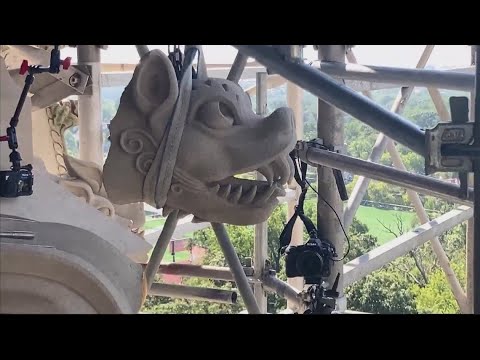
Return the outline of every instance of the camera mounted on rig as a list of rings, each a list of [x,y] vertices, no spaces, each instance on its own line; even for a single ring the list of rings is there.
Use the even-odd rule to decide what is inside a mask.
[[[328,278],[331,273],[331,268],[333,264],[333,260],[337,255],[332,244],[326,241],[322,241],[317,238],[310,238],[304,245],[294,246],[290,245],[285,250],[285,258],[286,276],[290,278],[297,277],[304,277],[306,284],[321,284],[324,278]]]
[[[65,69],[69,69],[71,62],[71,58],[69,57],[63,60],[60,59],[59,45],[54,45],[54,49],[51,52],[50,63],[50,67],[33,66],[29,65],[27,59],[22,62],[19,72],[21,76],[28,72],[22,92],[14,114],[6,131],[8,133],[4,136],[0,136],[0,142],[7,142],[10,149],[12,150],[9,156],[10,161],[12,165],[10,170],[6,170],[0,171],[0,197],[10,197],[28,196],[33,194],[33,180],[32,165],[21,166],[22,157],[18,151],[18,142],[16,132],[16,128],[19,121],[19,117],[28,94],[30,88],[34,81],[34,75],[37,74],[47,72],[56,74],[60,72],[60,65]]]
[[[296,149],[290,153],[295,169],[294,178],[302,189],[294,214],[285,227],[280,236],[280,254],[285,256],[285,262],[286,274],[288,278],[299,277],[304,277],[306,285],[311,285],[304,294],[307,309],[303,314],[323,314],[330,313],[334,310],[336,301],[339,295],[337,291],[340,275],[338,273],[331,289],[327,289],[325,280],[331,276],[331,271],[334,261],[340,261],[335,248],[329,240],[318,236],[318,231],[314,224],[304,213],[304,204],[307,191],[311,186],[306,177],[308,164],[298,159]],[[305,244],[296,246],[290,245],[294,225],[298,217],[302,220],[309,235],[309,239]],[[341,200],[347,200],[348,196],[343,179],[342,172],[332,168]],[[334,152],[316,139],[303,144],[329,150]]]

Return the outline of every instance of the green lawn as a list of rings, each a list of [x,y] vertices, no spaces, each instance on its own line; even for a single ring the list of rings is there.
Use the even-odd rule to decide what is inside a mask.
[[[417,216],[412,212],[379,209],[372,207],[360,206],[357,212],[356,217],[359,221],[363,223],[368,227],[370,234],[378,238],[379,244],[383,244],[388,241],[393,239],[395,236],[387,232],[379,221],[397,232],[396,219],[397,214],[403,220],[405,232],[411,230],[413,226],[412,222]],[[160,228],[165,222],[165,218],[147,218],[145,225],[145,229],[149,230],[150,229]],[[188,259],[190,255],[188,251],[176,252],[176,260],[178,261]],[[172,257],[168,252],[165,256],[164,262],[172,262]],[[186,234],[185,237],[192,237],[193,233],[191,234]]]
[[[389,233],[380,223],[381,222],[388,227],[392,228],[397,233],[396,217],[398,215],[403,220],[404,232],[410,231],[413,227],[412,221],[416,218],[415,213],[402,211],[378,209],[372,207],[360,206],[356,214],[357,219],[368,227],[370,235],[377,237],[379,244],[383,244],[395,238],[395,236]]]
[[[147,217],[145,224],[145,230],[155,229],[163,226],[165,222],[166,219],[164,218],[149,218]]]
[[[187,260],[191,259],[190,258],[190,253],[187,249],[183,251],[177,251],[175,254],[175,262]],[[171,251],[169,247],[166,252],[163,259],[162,258],[162,263],[169,263],[173,262],[173,256],[171,255]],[[153,250],[153,249],[149,252],[148,256],[150,256]]]
[[[190,252],[188,251],[180,251],[175,253],[175,260],[176,262],[190,259]],[[173,262],[173,258],[170,252],[170,249],[168,249],[163,258],[162,263],[169,263]]]
[[[165,222],[166,218],[155,218],[147,217],[145,225],[145,230],[157,229],[161,229]],[[184,251],[177,251],[175,254],[175,260],[176,262],[190,259],[190,252],[186,250]],[[171,254],[171,248],[169,247],[166,252],[162,261],[162,263],[168,263],[173,262],[173,257]],[[152,255],[150,251],[149,256]],[[189,235],[193,236],[193,233]]]

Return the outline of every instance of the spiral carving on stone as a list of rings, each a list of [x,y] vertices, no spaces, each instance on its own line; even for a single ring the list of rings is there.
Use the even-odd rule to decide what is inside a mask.
[[[142,153],[137,156],[135,165],[137,170],[144,175],[146,175],[154,159],[155,155],[153,152],[144,152],[146,153]]]
[[[120,136],[120,143],[121,147],[126,153],[131,154],[140,154],[145,149],[144,141],[147,140],[155,150],[158,146],[154,138],[149,133],[142,129],[138,128],[133,129],[128,129],[124,130]]]

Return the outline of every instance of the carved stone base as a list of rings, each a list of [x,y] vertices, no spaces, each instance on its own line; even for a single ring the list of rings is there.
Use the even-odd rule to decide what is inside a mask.
[[[104,313],[102,314],[130,313],[134,311],[126,300],[125,296],[120,293],[106,276],[101,273],[93,266],[79,257],[58,250],[54,248],[13,244],[1,244],[0,261],[0,313],[19,314],[87,314]]]
[[[57,178],[46,171],[41,160],[37,159],[33,164],[34,170],[34,180],[33,195],[28,197],[10,198],[2,199],[1,214],[19,217],[38,221],[70,225],[91,232],[110,244],[120,252],[128,257],[134,262],[145,263],[148,258],[147,254],[151,250],[151,246],[134,234],[128,231],[121,225],[113,219],[103,214],[74,195],[64,187],[56,183]]]

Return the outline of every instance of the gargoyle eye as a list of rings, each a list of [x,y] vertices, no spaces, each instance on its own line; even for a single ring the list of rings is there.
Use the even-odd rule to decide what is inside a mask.
[[[217,101],[213,101],[205,104],[200,107],[197,114],[197,119],[207,126],[214,129],[225,129],[233,126],[235,122],[235,117],[233,112],[231,108],[227,104]]]

